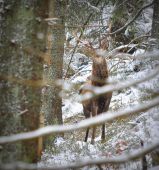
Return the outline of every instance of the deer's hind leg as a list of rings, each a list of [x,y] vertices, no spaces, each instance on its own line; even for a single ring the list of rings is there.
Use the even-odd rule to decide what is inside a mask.
[[[96,126],[93,126],[92,136],[91,141],[92,146],[93,145],[95,141],[94,141],[96,134]]]
[[[102,130],[101,141],[104,142],[105,140],[105,122],[102,126]]]
[[[84,114],[86,118],[86,119],[90,117],[91,116],[91,112],[86,108],[84,108]],[[86,131],[84,142],[87,142],[89,133],[89,128],[90,130],[89,126]]]

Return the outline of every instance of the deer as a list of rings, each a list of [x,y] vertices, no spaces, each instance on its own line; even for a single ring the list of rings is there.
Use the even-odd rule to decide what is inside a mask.
[[[84,46],[84,51],[87,55],[88,53],[92,59],[93,63],[92,64],[92,69],[91,76],[89,76],[88,80],[82,85],[79,91],[79,94],[83,95],[89,92],[89,93],[92,92],[90,88],[89,90],[88,87],[94,86],[96,87],[100,87],[104,86],[108,84],[108,78],[109,76],[107,64],[105,57],[97,53],[97,50],[105,50],[108,48],[107,41],[105,41],[105,40],[101,42],[98,49],[94,48],[91,44],[92,43],[85,43]],[[94,117],[98,115],[108,111],[110,103],[112,96],[112,92],[109,92],[102,95],[86,100],[82,101],[84,115],[86,119],[92,117]],[[91,144],[94,144],[95,137],[96,131],[96,126],[93,126],[91,141]],[[102,128],[101,141],[105,142],[105,124],[102,124]],[[90,128],[89,126],[86,130],[86,132],[84,141],[87,142],[88,137]]]

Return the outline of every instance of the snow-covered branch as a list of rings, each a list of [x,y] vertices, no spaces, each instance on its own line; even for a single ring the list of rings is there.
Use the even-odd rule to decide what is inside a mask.
[[[0,169],[8,170],[17,169],[21,169],[34,170],[38,169],[39,170],[60,170],[72,168],[78,168],[86,166],[94,165],[111,164],[117,164],[126,163],[126,162],[138,159],[147,154],[151,152],[157,148],[159,147],[159,142],[154,142],[154,143],[150,145],[145,147],[146,148],[139,149],[128,154],[123,154],[119,156],[117,156],[113,158],[109,158],[101,157],[97,159],[98,158],[87,158],[80,160],[77,161],[73,163],[66,163],[62,165],[56,166],[57,165],[53,165],[53,167],[47,167],[49,168],[43,167],[36,167],[38,166],[34,164],[30,164],[19,162],[11,164],[0,164]]]
[[[125,116],[125,117],[130,115],[131,114],[136,114],[140,112],[148,110],[158,105],[159,105],[159,97],[156,97],[156,98],[152,100],[147,103],[140,104],[134,107],[128,109],[122,110],[115,112],[107,112],[99,115],[95,117],[84,120],[78,123],[67,125],[57,125],[44,127],[34,131],[23,133],[7,136],[0,137],[0,144],[8,143],[12,143],[18,141],[26,140],[35,138],[47,135],[54,133],[58,133],[69,132],[76,130],[81,129],[88,127],[94,126],[95,125],[99,125],[105,122],[116,119],[117,118]]]
[[[115,84],[106,85],[99,88],[100,87],[90,86],[86,88],[92,91],[92,93],[86,94],[82,96],[82,101],[87,100],[92,98],[106,93],[109,92],[117,90],[119,90],[130,87],[131,86],[137,85],[144,82],[149,80],[158,75],[159,73],[159,67],[158,67],[152,71],[153,72],[147,74],[143,77],[141,79],[133,80],[132,79],[120,82],[116,82]]]

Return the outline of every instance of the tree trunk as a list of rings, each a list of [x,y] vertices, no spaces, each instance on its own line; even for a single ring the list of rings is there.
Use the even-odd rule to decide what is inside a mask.
[[[1,46],[0,63],[1,61],[0,70],[0,92],[1,96],[0,101],[0,111],[1,109],[0,118],[0,135],[9,135],[15,133],[36,130],[39,126],[39,117],[41,102],[42,71],[43,63],[42,57],[38,55],[40,52],[44,52],[45,48],[45,37],[46,33],[47,25],[43,20],[48,17],[48,1],[37,1],[39,0],[30,1],[12,0],[14,1],[5,0],[3,6],[3,12],[1,18],[3,21],[2,26],[0,31],[1,35]],[[11,162],[16,161],[37,162],[38,158],[37,151],[38,146],[37,139],[36,139],[16,144],[9,144],[3,145],[0,154],[0,162]]]
[[[43,107],[42,112],[44,112],[46,123],[46,125],[61,124],[62,124],[62,99],[59,95],[61,91],[61,86],[57,86],[56,84],[57,80],[62,79],[63,58],[64,52],[65,29],[64,24],[64,16],[65,2],[54,0],[55,1],[50,0],[49,3],[49,8],[50,6],[49,13],[49,18],[51,19],[55,19],[52,23],[48,18],[48,26],[49,26],[47,34],[47,53],[50,57],[50,60],[48,64],[48,68],[45,71],[44,79],[48,79],[47,80],[50,84],[50,85],[45,92],[43,96]],[[45,145],[47,145],[52,144],[53,136],[49,136],[45,141]]]
[[[154,0],[154,6],[153,19],[152,26],[152,30],[151,34],[152,32],[152,37],[156,39],[156,46],[155,47],[159,49],[159,1],[158,0]]]
[[[152,29],[151,34],[152,34],[151,36],[156,39],[155,48],[159,49],[159,0],[154,0],[154,9],[153,14]],[[152,161],[152,165],[155,166],[159,165],[159,148],[157,149],[151,153]]]

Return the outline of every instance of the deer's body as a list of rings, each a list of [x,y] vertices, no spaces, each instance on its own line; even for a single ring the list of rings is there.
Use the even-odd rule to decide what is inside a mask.
[[[80,91],[81,94],[84,94],[88,92],[91,92],[91,90],[87,90],[87,86],[95,86],[99,87],[103,86],[107,84],[108,75],[108,71],[107,64],[105,58],[94,53],[95,55],[94,54],[92,58],[93,60],[92,69],[91,80],[87,81],[83,86]],[[112,96],[112,92],[110,92],[105,94],[104,94],[94,98],[82,102],[83,107],[83,111],[86,118],[93,117],[104,112],[108,111],[110,102]],[[103,124],[102,127],[102,132],[101,139],[104,140],[105,140],[105,124]],[[91,142],[93,145],[94,141],[96,128],[94,125],[92,135]],[[85,139],[85,143],[86,142],[88,138],[89,128],[87,128]]]

